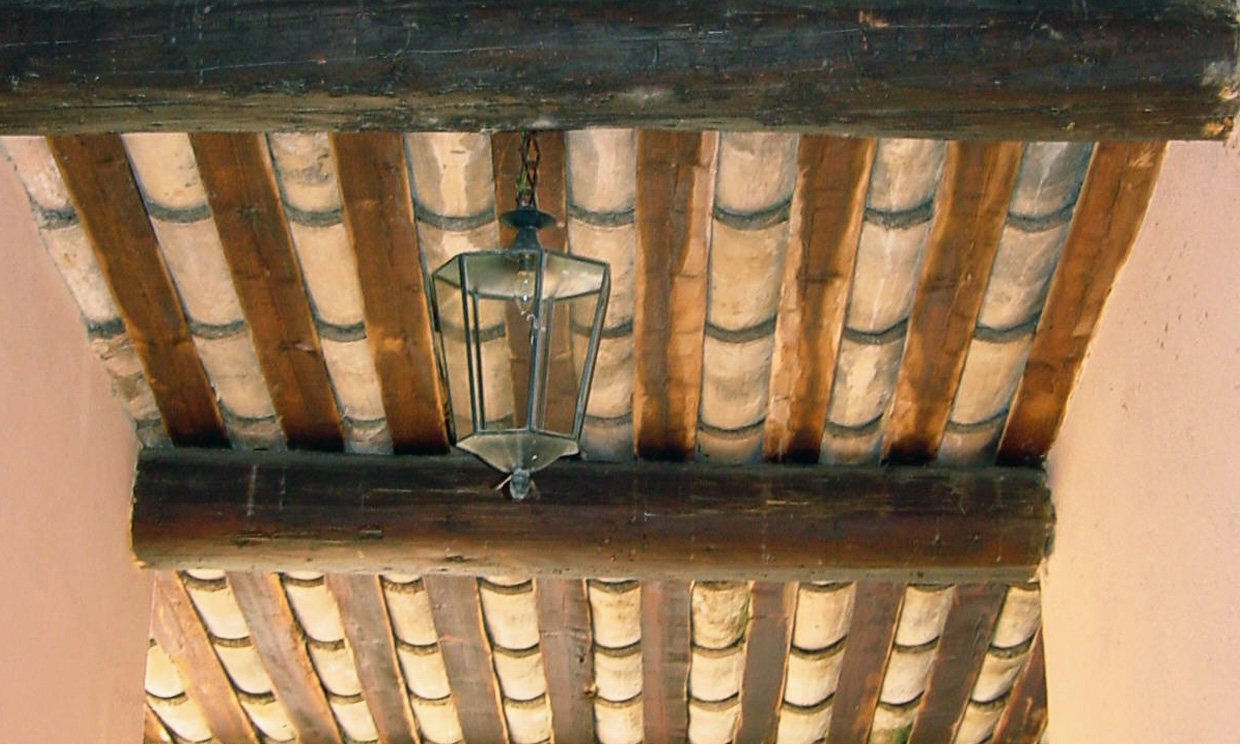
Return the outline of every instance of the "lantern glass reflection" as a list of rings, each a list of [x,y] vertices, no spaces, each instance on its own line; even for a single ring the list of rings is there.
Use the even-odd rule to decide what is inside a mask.
[[[457,447],[472,453],[496,469],[513,474],[512,495],[520,499],[529,475],[561,457],[576,454],[609,291],[608,264],[542,249],[536,231],[555,222],[552,217],[527,206],[505,214],[501,219],[518,231],[513,245],[506,249],[456,255],[433,273],[432,288],[436,336],[448,390],[453,434]]]

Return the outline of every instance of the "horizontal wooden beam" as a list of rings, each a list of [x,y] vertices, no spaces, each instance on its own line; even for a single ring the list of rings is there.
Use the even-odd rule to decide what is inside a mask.
[[[933,470],[760,466],[727,468],[667,463],[559,463],[535,476],[539,499],[518,504],[494,488],[500,477],[473,458],[352,456],[317,453],[220,452],[182,449],[141,453],[134,490],[132,541],[137,559],[156,568],[216,567],[235,571],[309,569],[336,572],[378,572],[616,576],[652,579],[874,579],[928,582],[1021,581],[1032,577],[1043,557],[1054,517],[1042,472],[1026,469]]]
[[[0,133],[171,130],[408,130],[554,128],[617,125],[657,128],[792,129],[833,133],[1003,139],[1224,139],[1237,114],[1237,19],[1228,0],[1043,0],[974,0],[919,3],[879,0],[808,3],[791,0],[655,3],[639,0],[509,3],[474,0],[281,0],[223,0],[206,5],[154,0],[104,2],[0,0]]]

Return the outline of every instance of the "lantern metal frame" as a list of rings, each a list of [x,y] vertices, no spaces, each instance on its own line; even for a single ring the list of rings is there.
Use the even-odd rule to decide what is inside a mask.
[[[530,204],[503,214],[500,220],[518,231],[513,243],[505,249],[468,252],[450,258],[433,272],[429,282],[434,336],[441,362],[440,371],[451,402],[453,381],[449,373],[444,335],[447,328],[441,286],[453,287],[460,292],[460,334],[464,343],[469,391],[471,432],[459,438],[453,414],[448,416],[450,434],[457,447],[473,454],[496,469],[510,473],[509,490],[514,499],[522,500],[531,492],[530,475],[563,457],[577,454],[610,292],[610,266],[605,262],[564,253],[548,252],[538,240],[538,231],[555,223],[554,218]],[[486,396],[478,300],[518,302],[529,308],[530,358],[523,426],[495,428],[486,421]],[[552,319],[560,302],[564,312],[573,313],[569,303],[596,295],[590,335],[579,378],[571,431],[556,431],[545,427]],[[525,294],[517,279],[523,272],[534,274],[532,294]],[[555,280],[548,286],[549,268]]]

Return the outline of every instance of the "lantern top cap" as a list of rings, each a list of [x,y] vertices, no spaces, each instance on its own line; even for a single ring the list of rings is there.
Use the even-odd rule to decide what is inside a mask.
[[[518,229],[530,228],[538,230],[554,225],[556,221],[554,217],[533,207],[519,207],[501,215],[499,219],[505,225]]]

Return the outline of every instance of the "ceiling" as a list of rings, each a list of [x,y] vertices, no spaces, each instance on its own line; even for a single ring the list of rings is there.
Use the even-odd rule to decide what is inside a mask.
[[[587,130],[541,133],[539,205],[558,219],[543,244],[610,263],[612,291],[582,442],[584,460],[693,459],[723,466],[761,462],[965,466],[1039,462],[1052,442],[1103,301],[1141,221],[1161,160],[1162,144],[997,143],[845,138],[788,134]],[[148,741],[585,742],[933,742],[1037,741],[1046,720],[1037,586],[633,581],[624,577],[556,578],[194,572],[159,574],[147,678]],[[447,401],[438,380],[421,278],[457,252],[494,247],[502,238],[496,214],[514,200],[516,134],[328,134],[10,136],[0,140],[31,198],[31,212],[50,255],[81,310],[86,332],[146,447],[197,446],[434,455],[448,448]],[[498,388],[522,367],[499,338]],[[565,328],[552,354],[571,371],[575,334]]]

